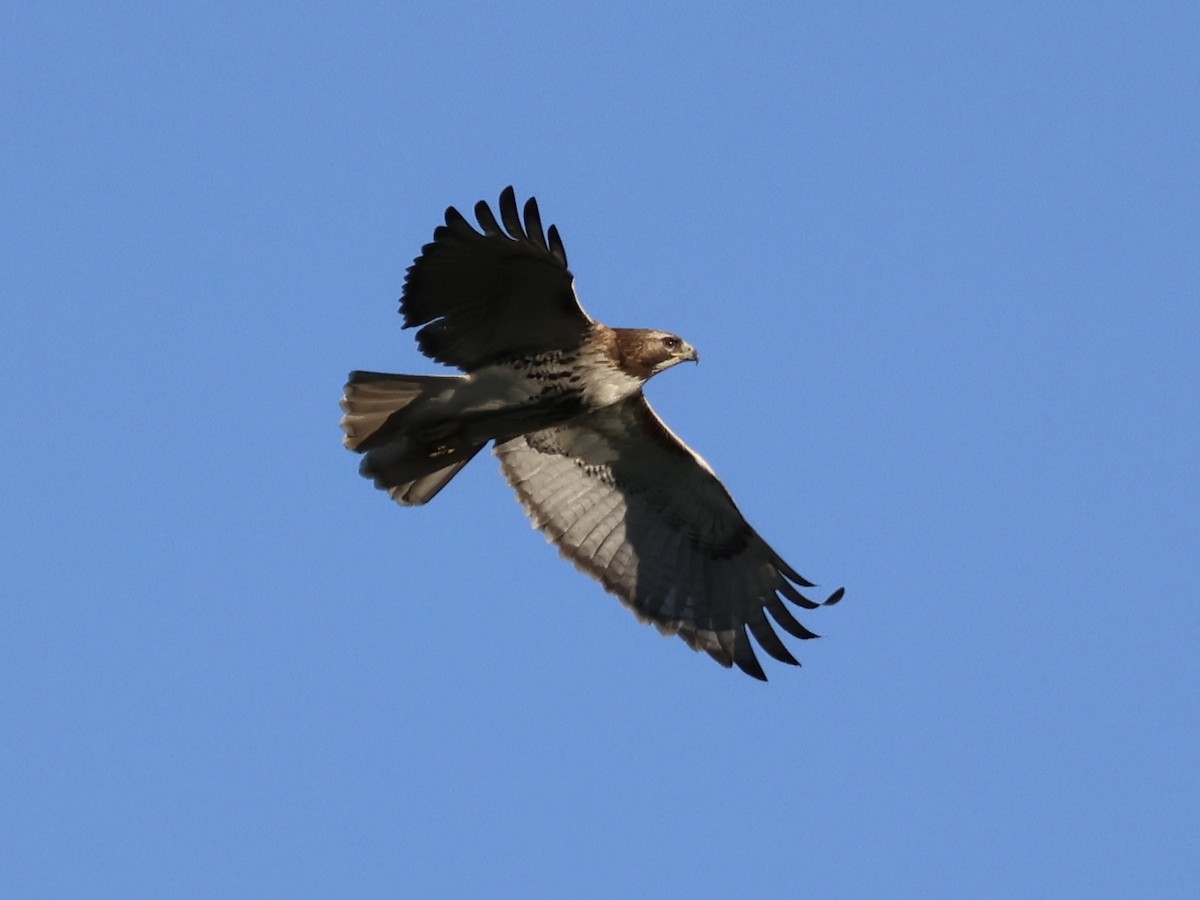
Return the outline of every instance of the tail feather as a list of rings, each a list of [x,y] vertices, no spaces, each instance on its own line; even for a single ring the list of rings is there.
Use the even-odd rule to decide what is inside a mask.
[[[448,387],[462,379],[452,376],[432,376],[398,375],[354,370],[349,376],[340,405],[345,414],[340,422],[345,434],[343,442],[348,449],[363,453],[367,448],[362,445],[378,435],[381,429],[394,414],[406,408],[425,394]]]
[[[428,502],[485,446],[447,439],[431,442],[418,440],[404,431],[404,412],[423,397],[450,387],[462,378],[442,376],[414,376],[355,371],[351,373],[341,404],[344,414],[341,423],[346,448],[365,455],[359,470],[402,505],[420,505]]]
[[[422,505],[428,502],[479,452],[483,445],[467,449],[457,460],[449,465],[412,478],[396,474],[380,467],[369,467],[372,462],[370,453],[363,461],[360,471],[367,477],[371,477],[377,486],[388,491],[389,495],[397,502],[406,506]]]

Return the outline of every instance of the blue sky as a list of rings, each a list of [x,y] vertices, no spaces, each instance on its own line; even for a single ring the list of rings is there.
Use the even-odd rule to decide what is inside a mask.
[[[894,896],[1185,896],[1200,892],[1200,779],[1196,767],[1200,414],[1200,14],[1193,3],[1095,3],[660,5],[11,3],[0,17],[1,374],[5,383],[0,576],[0,892],[8,896]],[[359,477],[337,429],[339,388],[350,368],[433,372],[395,315],[403,273],[450,203],[464,209],[512,184],[561,229],[587,310],[607,324],[669,328],[704,356],[649,386],[654,406],[721,474],[751,521],[800,572],[847,597],[803,620],[826,637],[796,647],[803,669],[768,663],[769,685],[723,669],[641,625],[532,532],[490,458],[482,456],[427,508],[401,510]]]

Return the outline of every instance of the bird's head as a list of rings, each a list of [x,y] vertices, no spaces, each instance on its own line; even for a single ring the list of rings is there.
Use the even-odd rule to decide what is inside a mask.
[[[698,362],[699,356],[694,347],[676,335],[663,331],[644,329],[615,329],[620,367],[630,374],[645,380],[684,361]]]
[[[688,361],[699,363],[699,355],[694,347],[676,335],[664,332],[654,332],[655,336],[665,355],[663,361],[655,367],[655,372],[661,371],[678,363]]]

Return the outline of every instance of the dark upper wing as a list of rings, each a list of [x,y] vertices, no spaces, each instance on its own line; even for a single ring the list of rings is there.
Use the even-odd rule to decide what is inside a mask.
[[[408,270],[400,305],[405,327],[423,326],[416,337],[421,351],[435,360],[469,371],[506,356],[577,347],[591,321],[577,300],[561,239],[554,225],[544,234],[536,201],[531,198],[525,205],[522,223],[512,186],[500,194],[499,208],[502,227],[483,200],[474,207],[482,232],[476,231],[453,206],[446,210],[446,224],[435,229],[434,236]]]
[[[709,467],[664,425],[640,394],[560,426],[521,436],[496,446],[505,474],[536,525],[559,547],[560,553],[600,581],[643,621],[651,621],[665,634],[679,634],[693,649],[705,651],[724,666],[735,664],[750,675],[766,680],[747,635],[748,631],[772,657],[790,664],[798,664],[773,630],[766,613],[787,632],[801,639],[815,637],[792,616],[781,597],[808,609],[839,601],[841,589],[820,604],[807,599],[797,588],[812,586],[780,558],[746,522],[727,491]]]

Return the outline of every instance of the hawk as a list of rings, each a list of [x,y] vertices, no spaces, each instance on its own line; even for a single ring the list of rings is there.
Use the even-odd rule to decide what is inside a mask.
[[[417,328],[418,348],[431,359],[461,369],[460,376],[407,375],[352,371],[341,401],[346,448],[363,455],[360,472],[405,507],[428,503],[485,445],[492,443],[506,477],[532,521],[564,556],[619,598],[639,620],[761,680],[767,680],[749,636],[772,657],[787,664],[800,665],[771,626],[772,622],[797,639],[816,637],[795,619],[784,600],[809,610],[839,601],[843,588],[818,603],[799,590],[812,587],[752,529],[711,467],[664,424],[642,394],[646,381],[681,362],[698,362],[697,351],[679,336],[660,330],[608,327],[592,319],[580,304],[557,227],[544,231],[537,203],[531,197],[521,214],[511,186],[499,195],[499,221],[483,200],[475,206],[478,231],[453,206],[407,272],[400,305],[404,328]]]

